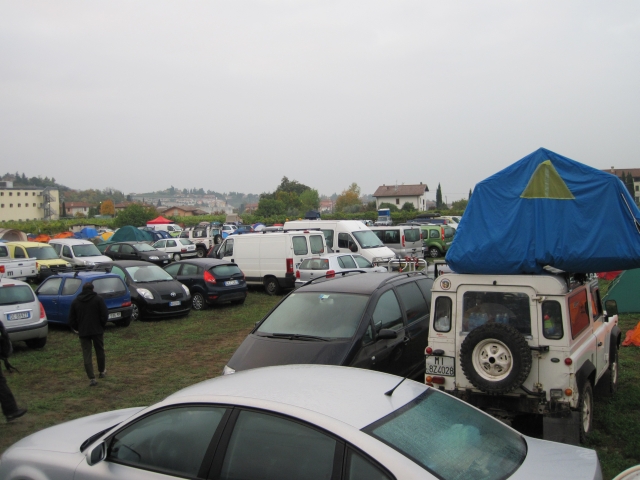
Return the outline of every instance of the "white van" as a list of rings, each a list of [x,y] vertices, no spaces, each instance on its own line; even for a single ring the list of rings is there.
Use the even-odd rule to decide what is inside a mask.
[[[398,225],[394,226],[374,226],[369,228],[376,234],[383,244],[393,250],[398,258],[405,258],[406,256],[423,258],[423,244],[421,230],[418,225]]]
[[[147,224],[147,228],[150,228],[154,230],[161,231],[165,231],[169,233],[173,237],[178,237],[183,230],[179,225],[175,224]]]
[[[343,253],[347,252],[358,253],[374,264],[385,265],[396,256],[394,252],[383,244],[371,229],[358,220],[312,220],[310,221],[287,221],[284,225],[284,231],[292,231],[304,229],[318,229],[323,232],[329,252]]]
[[[327,251],[323,235],[318,231],[301,231],[297,232],[252,233],[232,236],[225,239],[216,253],[217,258],[228,260],[237,264],[244,273],[247,284],[264,285],[266,292],[270,295],[278,294],[284,289],[293,289],[295,285],[295,272],[303,259],[311,255],[319,255]]]
[[[101,263],[111,262],[110,258],[102,254],[94,244],[87,240],[66,238],[68,239],[53,239],[48,242],[60,257],[75,267],[93,267]]]

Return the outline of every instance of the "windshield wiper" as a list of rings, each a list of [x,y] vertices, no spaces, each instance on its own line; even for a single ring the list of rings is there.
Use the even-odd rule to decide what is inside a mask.
[[[283,338],[291,340],[317,341],[329,341],[329,339],[323,337],[310,335],[300,334],[275,333],[274,333],[265,336],[273,338]]]

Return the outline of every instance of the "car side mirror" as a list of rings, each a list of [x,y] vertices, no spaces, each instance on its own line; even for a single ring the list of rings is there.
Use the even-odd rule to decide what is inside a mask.
[[[356,251],[357,253],[358,249],[356,245],[355,244],[351,244],[349,248],[351,252],[355,253]]]
[[[376,339],[376,340],[387,339],[393,339],[397,338],[397,332],[393,330],[389,329],[381,329],[378,333]]]
[[[605,301],[605,306],[606,316],[609,317],[611,316],[618,315],[617,303],[616,300],[611,299]]]
[[[92,466],[104,460],[106,456],[107,451],[105,442],[102,442],[94,448],[87,457],[87,461],[88,465]]]

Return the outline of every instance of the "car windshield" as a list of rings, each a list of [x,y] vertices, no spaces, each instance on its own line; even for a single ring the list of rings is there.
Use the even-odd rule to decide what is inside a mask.
[[[370,230],[363,230],[357,231],[352,233],[360,245],[362,249],[383,247],[384,246],[381,240]]]
[[[192,245],[193,243],[188,239],[182,239],[183,238],[179,239],[179,241],[182,245]]]
[[[369,297],[364,295],[333,293],[304,292],[302,293],[292,293],[265,319],[255,333],[259,335],[269,336],[273,334],[284,335],[296,335],[318,337],[326,339],[345,339],[350,338],[354,335],[359,324],[368,301]]]
[[[137,266],[127,267],[126,270],[136,284],[137,283],[174,280],[172,279],[174,278],[161,268],[151,264],[147,266]]]
[[[39,260],[44,260],[59,259],[59,257],[55,250],[50,246],[45,246],[43,247],[28,247],[26,248],[29,258],[35,258]]]
[[[29,303],[34,301],[33,290],[27,285],[10,285],[0,287],[0,305],[9,305]]]
[[[429,389],[410,403],[363,429],[363,431],[387,444],[440,478],[486,480],[503,479],[509,477],[524,461],[528,449],[522,436],[505,425],[471,406],[448,395],[433,389]]]
[[[101,254],[97,247],[92,244],[88,244],[82,245],[71,246],[74,253],[75,257],[85,257],[100,256]]]
[[[144,243],[140,243],[138,244],[134,244],[133,247],[138,251],[142,252],[151,251],[155,251],[156,249],[149,245]]]

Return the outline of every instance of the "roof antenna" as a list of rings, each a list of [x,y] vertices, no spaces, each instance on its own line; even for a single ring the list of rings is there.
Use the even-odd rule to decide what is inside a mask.
[[[386,392],[385,393],[386,396],[392,396],[394,392],[405,380],[411,376],[411,374],[417,369],[413,369],[415,370],[410,371],[397,385],[390,390]],[[422,367],[420,364],[419,368],[421,369]]]

